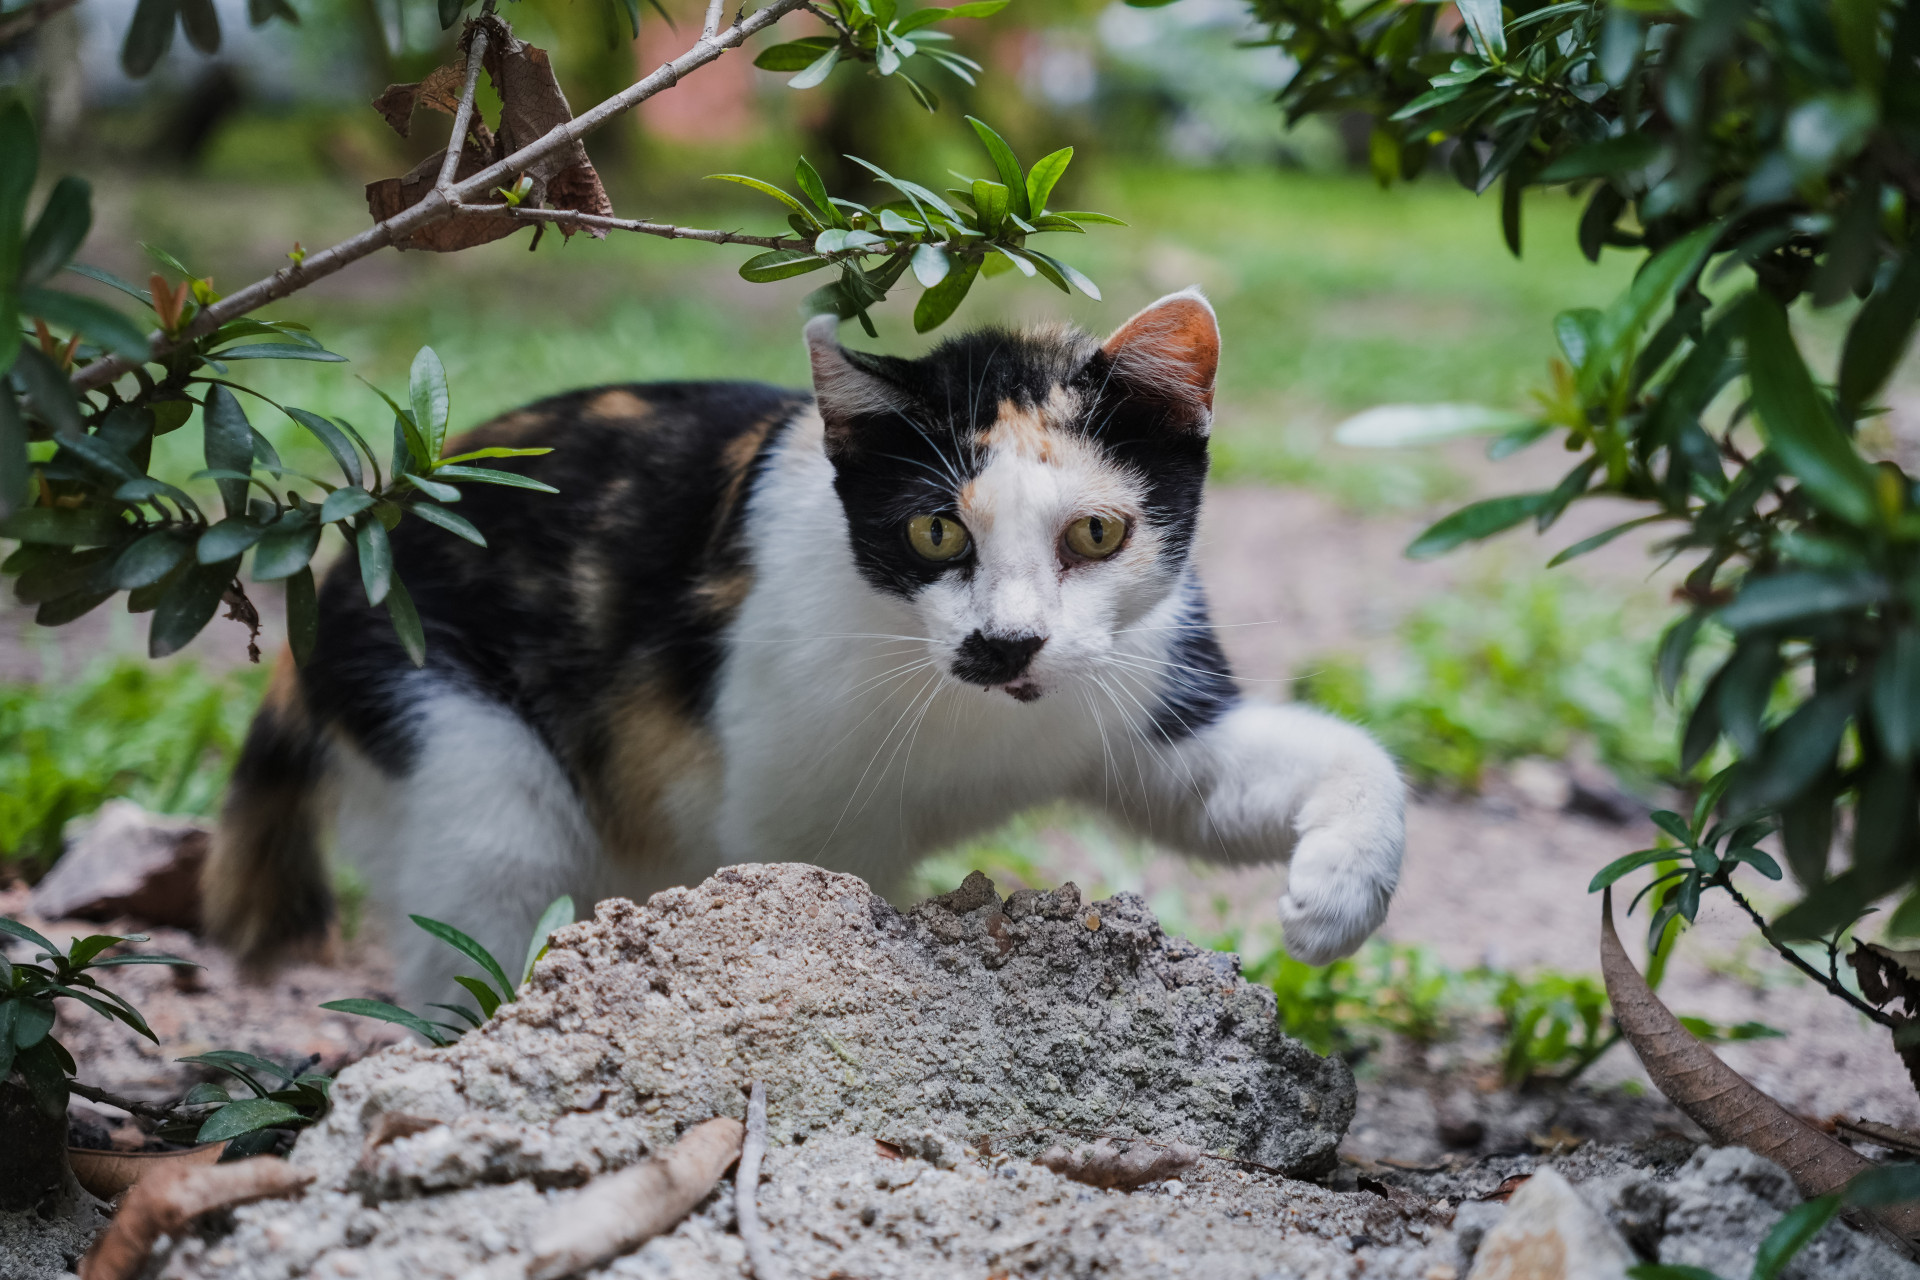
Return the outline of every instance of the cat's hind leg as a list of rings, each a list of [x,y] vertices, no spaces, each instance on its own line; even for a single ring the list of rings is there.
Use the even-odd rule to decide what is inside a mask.
[[[350,746],[339,753],[340,796],[337,835],[340,853],[363,872],[397,958],[402,1004],[419,1012],[427,1001],[472,1002],[453,982],[455,975],[483,976],[479,966],[408,920],[415,914],[444,922],[471,936],[492,953],[516,984],[532,929],[546,905],[562,893],[572,893],[581,909],[591,909],[600,846],[573,784],[542,738],[513,710],[434,675],[415,675],[409,691],[411,748],[405,769],[389,770]]]

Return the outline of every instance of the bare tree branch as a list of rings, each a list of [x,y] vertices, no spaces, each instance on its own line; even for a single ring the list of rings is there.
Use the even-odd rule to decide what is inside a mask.
[[[717,33],[722,14],[724,0],[709,0],[702,30],[702,40],[712,40]]]
[[[454,215],[458,205],[495,187],[645,101],[802,6],[805,0],[772,0],[766,6],[711,37],[704,35],[685,53],[589,110],[457,185],[433,192],[406,210],[342,242],[280,270],[203,309],[178,335],[155,331],[149,338],[149,360],[160,358],[228,321],[308,286],[385,247],[421,227]],[[115,355],[92,362],[74,374],[71,385],[80,393],[104,386],[134,368],[136,363]]]
[[[75,1080],[68,1080],[68,1088],[71,1093],[95,1102],[114,1107],[156,1122],[169,1122],[179,1117],[179,1112],[174,1108],[159,1104],[153,1104],[125,1098]]]
[[[596,215],[572,210],[516,207],[505,205],[477,205],[459,204],[454,207],[457,214],[509,215],[519,221],[561,224],[586,228],[630,231],[670,239],[685,239],[717,244],[737,244],[773,249],[810,249],[812,240],[795,237],[763,236]]]
[[[449,143],[436,183],[436,191],[445,196],[449,194],[471,123],[478,79],[487,47],[486,27],[477,24],[473,27],[463,92],[456,111]]]

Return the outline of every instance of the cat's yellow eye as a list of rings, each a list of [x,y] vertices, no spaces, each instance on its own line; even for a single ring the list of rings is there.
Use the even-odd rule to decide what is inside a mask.
[[[1071,552],[1080,557],[1092,560],[1103,559],[1113,554],[1125,540],[1127,525],[1123,518],[1112,515],[1092,515],[1079,518],[1068,526],[1063,539]]]
[[[908,539],[914,551],[924,559],[937,562],[952,560],[966,550],[969,544],[969,536],[963,525],[950,517],[930,514],[917,516],[910,520],[907,527]]]

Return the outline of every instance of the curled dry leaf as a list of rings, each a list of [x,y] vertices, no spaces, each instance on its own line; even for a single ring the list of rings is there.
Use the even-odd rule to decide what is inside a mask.
[[[1914,1030],[1915,1017],[1920,1017],[1920,950],[1898,950],[1856,940],[1848,961],[1856,973],[1862,994],[1868,1002],[1888,1010],[1895,1022],[1894,1040],[1895,1048],[1916,1087],[1920,1090],[1920,1037]],[[1899,1002],[1903,1013],[1895,1013],[1887,1007]]]
[[[80,1280],[126,1280],[143,1269],[155,1241],[162,1235],[177,1235],[187,1224],[205,1213],[290,1194],[306,1186],[315,1176],[312,1171],[294,1167],[278,1157],[261,1156],[222,1165],[189,1166],[155,1173],[141,1179],[128,1193],[109,1228],[86,1254],[79,1267]]]
[[[574,118],[545,50],[516,39],[507,24],[490,14],[468,22],[461,44],[464,56],[478,30],[488,37],[482,63],[502,103],[498,130],[491,131],[477,117],[463,145],[453,180],[463,181]],[[522,208],[548,207],[610,217],[613,208],[582,144],[577,141],[539,161],[525,173],[531,184],[519,202]],[[401,135],[406,137],[414,108],[421,106],[456,114],[465,80],[465,56],[458,62],[442,66],[417,85],[393,85],[372,104]],[[508,214],[460,214],[422,227],[394,243],[396,248],[453,252],[505,237],[528,225]],[[376,221],[385,221],[424,199],[434,190],[445,153],[442,149],[399,178],[381,179],[365,187],[369,209]],[[604,230],[590,230],[596,238],[604,238]],[[562,223],[564,235],[576,230]]]
[[[1064,1177],[1098,1187],[1131,1189],[1178,1175],[1192,1168],[1202,1155],[1197,1148],[1181,1143],[1155,1143],[1104,1138],[1071,1151],[1057,1144],[1034,1159],[1036,1163]]]
[[[557,1280],[628,1252],[654,1236],[672,1229],[710,1192],[741,1151],[746,1126],[730,1117],[717,1117],[690,1128],[666,1153],[632,1167],[596,1179],[562,1202],[555,1202],[548,1229],[533,1242],[530,1254],[507,1254],[475,1274],[485,1280]]]
[[[449,63],[437,68],[422,82],[390,85],[372,104],[399,136],[405,138],[410,137],[411,119],[416,108],[425,107],[451,116],[456,113],[464,85],[464,63]]]
[[[1790,1174],[1801,1193],[1809,1198],[1835,1192],[1873,1164],[1847,1146],[1794,1116],[1727,1065],[1683,1027],[1649,987],[1629,957],[1613,925],[1610,888],[1603,895],[1601,946],[1602,969],[1615,1020],[1660,1092],[1720,1144],[1738,1144],[1779,1164]],[[1876,1219],[1907,1241],[1920,1240],[1920,1206],[1907,1205],[1874,1212]]]

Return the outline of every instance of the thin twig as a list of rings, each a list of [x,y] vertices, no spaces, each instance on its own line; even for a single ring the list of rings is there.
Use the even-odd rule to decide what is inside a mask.
[[[463,92],[456,111],[449,143],[436,183],[436,190],[444,196],[449,194],[471,123],[479,75],[487,47],[486,28],[480,24],[473,27]]]
[[[706,40],[712,40],[717,34],[723,10],[724,0],[709,0],[703,25],[701,39]]]
[[[70,1092],[88,1100],[117,1108],[153,1121],[162,1123],[174,1121],[180,1114],[172,1108],[163,1105],[146,1103],[121,1097],[75,1080],[69,1080],[68,1087]]]
[[[805,0],[772,0],[768,5],[710,38],[704,36],[685,53],[575,119],[556,126],[540,138],[444,192],[436,190],[402,212],[342,242],[280,270],[207,307],[176,337],[157,331],[149,336],[149,359],[159,359],[231,320],[308,286],[434,222],[453,215],[455,206],[499,185],[635,107],[802,6]],[[76,391],[86,392],[111,382],[134,367],[135,363],[117,355],[94,361],[74,374],[71,383]]]
[[[462,203],[454,206],[458,214],[509,215],[517,220],[629,231],[672,239],[690,239],[716,244],[735,244],[777,249],[810,249],[812,240],[795,237],[760,236],[589,214],[571,210],[515,207],[503,204],[475,205]]]
[[[784,1280],[785,1270],[776,1259],[760,1221],[757,1209],[757,1193],[761,1163],[767,1146],[766,1128],[767,1120],[765,1083],[755,1080],[751,1086],[746,1131],[736,1174],[735,1202],[738,1233],[746,1249],[750,1269],[756,1280]]]
[[[1892,1016],[1869,1004],[1849,991],[1838,981],[1837,974],[1831,979],[1778,939],[1765,919],[1740,892],[1729,884],[1725,887],[1734,900],[1749,916],[1763,937],[1780,955],[1819,985],[1852,1006],[1873,1021],[1890,1029],[1897,1029],[1897,1024]]]

